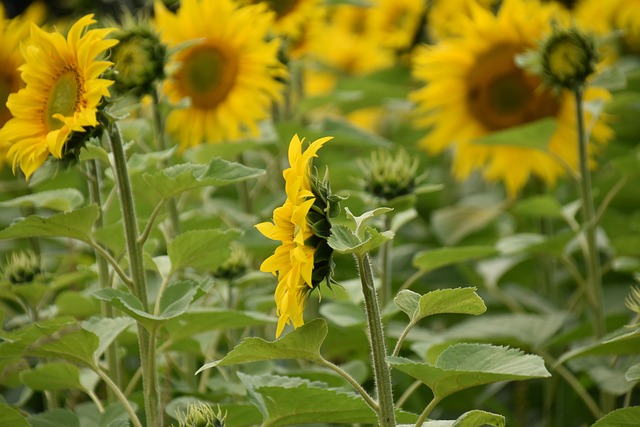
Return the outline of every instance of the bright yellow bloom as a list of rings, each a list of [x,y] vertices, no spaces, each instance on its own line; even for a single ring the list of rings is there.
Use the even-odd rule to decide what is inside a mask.
[[[417,33],[426,9],[426,4],[424,0],[377,0],[370,9],[370,14],[373,30],[379,34],[379,41],[382,45],[399,50],[406,49],[410,47]]]
[[[18,164],[28,179],[50,154],[57,158],[62,157],[66,143],[73,132],[85,132],[87,127],[97,126],[97,107],[103,96],[109,96],[108,87],[114,82],[98,78],[112,63],[95,59],[118,42],[114,40],[103,39],[114,29],[94,29],[82,32],[90,25],[96,22],[90,14],[77,21],[71,28],[66,39],[59,33],[47,33],[32,23],[30,34],[30,41],[22,50],[25,62],[20,68],[22,80],[27,85],[18,92],[10,95],[7,104],[13,116],[3,128],[2,139],[11,143],[7,155],[12,161],[14,171]]]
[[[289,145],[288,156],[290,167],[283,171],[287,198],[282,206],[274,210],[273,222],[266,222],[256,225],[257,230],[270,239],[280,241],[281,245],[276,248],[275,253],[264,261],[260,267],[260,271],[273,273],[279,277],[275,297],[279,319],[277,327],[276,336],[281,334],[286,324],[291,324],[296,328],[304,324],[303,312],[309,293],[314,287],[312,276],[314,265],[314,255],[316,248],[305,244],[314,234],[307,220],[307,216],[315,201],[310,175],[311,163],[317,152],[331,137],[321,138],[311,143],[307,149],[302,152],[302,141],[295,134]]]
[[[459,34],[464,23],[472,14],[472,9],[479,6],[488,10],[499,1],[497,0],[434,0],[429,10],[427,21],[427,27],[430,38],[436,40]]]
[[[30,25],[32,22],[38,24],[44,19],[44,6],[40,3],[35,3],[25,11],[23,15],[10,19],[6,19],[4,7],[0,4],[0,129],[12,116],[6,104],[9,94],[17,92],[23,85],[18,68],[25,62],[20,52],[20,43],[28,38]],[[8,148],[8,143],[0,135],[0,164],[4,162]]]
[[[519,0],[505,0],[497,16],[483,8],[477,6],[472,9],[472,18],[463,22],[461,36],[447,39],[434,47],[421,49],[414,58],[414,75],[427,84],[411,95],[417,105],[418,125],[429,128],[429,132],[419,143],[432,153],[439,153],[450,148],[453,156],[453,175],[460,180],[466,179],[473,171],[479,170],[489,182],[504,181],[509,196],[514,197],[533,174],[551,186],[566,172],[558,158],[573,168],[577,167],[577,141],[573,95],[567,91],[558,96],[542,86],[541,80],[518,67],[514,61],[514,56],[536,47],[540,39],[550,33],[552,13],[559,8]],[[557,119],[557,127],[548,144],[549,153],[531,148],[480,144],[474,142],[477,138],[490,133],[529,123],[548,116]],[[611,129],[598,120],[590,131],[595,146],[604,144],[611,136]],[[590,88],[585,91],[585,101],[606,101],[611,96],[605,89]],[[587,114],[587,123],[592,123],[592,115]]]
[[[190,107],[173,110],[167,118],[167,129],[172,134],[177,135],[182,148],[197,145],[203,141],[214,142],[237,139],[244,136],[255,136],[259,134],[258,122],[268,118],[272,104],[281,99],[282,83],[275,78],[285,76],[285,70],[277,58],[278,50],[278,40],[264,41],[272,25],[273,14],[267,11],[264,4],[241,7],[231,0],[183,0],[177,14],[170,13],[160,1],[155,2],[156,23],[163,41],[171,48],[189,42],[193,44],[180,50],[173,58],[176,71],[164,84],[164,89],[171,101],[176,103],[186,98],[190,100]]]
[[[627,48],[636,53],[640,53],[640,0],[610,0],[606,1],[596,0],[583,0],[577,5],[575,14],[581,26],[598,34],[605,34],[616,29],[623,29],[623,39]]]

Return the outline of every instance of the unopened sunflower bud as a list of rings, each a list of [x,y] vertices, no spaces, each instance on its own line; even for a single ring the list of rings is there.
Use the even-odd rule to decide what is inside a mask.
[[[630,292],[625,301],[625,304],[627,308],[637,314],[640,314],[640,288],[633,286],[630,291]]]
[[[224,427],[225,425],[226,413],[223,414],[219,406],[216,413],[208,403],[199,402],[190,404],[187,408],[187,413],[178,412],[176,415],[179,423],[179,427]]]
[[[542,69],[544,78],[550,86],[567,88],[572,90],[584,85],[588,76],[595,71],[597,60],[597,52],[592,38],[576,30],[558,30],[546,40],[542,47]]]
[[[164,79],[164,70],[166,55],[166,47],[161,43],[157,34],[144,20],[127,16],[121,29],[113,34],[120,42],[112,50],[111,60],[114,64],[110,73],[107,77],[115,81],[115,89],[121,92],[133,92],[141,95],[149,93],[153,87],[153,82]]]
[[[249,263],[249,257],[247,252],[244,247],[236,244],[231,244],[231,254],[213,273],[216,277],[230,280],[238,277],[242,275],[247,271]]]
[[[411,159],[408,153],[404,149],[400,148],[395,155],[385,150],[381,149],[372,153],[369,160],[361,163],[361,168],[363,172],[365,190],[369,193],[382,200],[387,201],[391,200],[397,197],[412,193],[416,186],[418,179],[416,175],[418,167],[418,162],[417,158]]]
[[[20,251],[12,253],[11,257],[7,259],[6,263],[3,268],[4,276],[6,281],[13,285],[27,284],[33,282],[34,279],[42,273],[40,260],[37,255],[30,251]]]

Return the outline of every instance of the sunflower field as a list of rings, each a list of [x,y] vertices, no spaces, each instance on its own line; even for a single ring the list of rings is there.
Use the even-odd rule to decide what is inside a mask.
[[[0,6],[0,427],[276,427],[280,426],[481,427],[640,427],[640,178],[640,0],[6,0]]]

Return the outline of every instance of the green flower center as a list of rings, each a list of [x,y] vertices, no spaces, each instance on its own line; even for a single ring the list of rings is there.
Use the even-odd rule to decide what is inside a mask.
[[[538,77],[528,74],[523,70],[517,67],[513,57],[523,49],[514,46],[502,45],[494,48],[478,57],[467,78],[468,88],[467,97],[470,111],[483,125],[488,131],[494,131],[520,125],[546,117],[554,116],[559,108],[558,100],[549,90],[541,89],[541,81]]]
[[[263,2],[267,4],[272,11],[275,12],[276,16],[278,19],[290,13],[296,6],[299,0],[264,0]],[[262,1],[254,1],[254,5],[259,3]]]
[[[191,49],[182,60],[183,65],[176,77],[184,94],[190,97],[193,105],[198,108],[205,109],[212,109],[225,100],[234,85],[238,73],[239,65],[237,57],[215,46],[203,45]]]
[[[81,105],[83,92],[82,88],[83,84],[82,79],[75,66],[69,65],[61,71],[53,84],[45,106],[43,121],[48,131],[56,130],[62,127],[63,122],[52,116],[59,114],[65,117],[69,117],[73,116],[75,112],[79,110],[79,106]]]

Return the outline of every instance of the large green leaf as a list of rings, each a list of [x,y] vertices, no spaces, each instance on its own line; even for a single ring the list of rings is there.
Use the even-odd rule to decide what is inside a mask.
[[[222,264],[230,256],[230,243],[235,240],[241,235],[241,231],[236,229],[223,230],[213,229],[207,229],[203,230],[194,230],[183,233],[175,237],[168,245],[167,249],[171,264],[172,273],[184,268],[189,267],[204,271],[212,271]]]
[[[409,316],[411,323],[416,323],[421,319],[428,316],[447,313],[454,314],[459,314],[480,315],[486,311],[486,307],[482,299],[478,296],[474,287],[466,287],[468,288],[441,289],[429,292],[423,295],[418,294],[410,290],[402,290],[394,299],[395,304],[404,312]]]
[[[505,417],[501,415],[478,410],[472,410],[465,413],[455,420],[447,420],[429,421],[422,424],[422,427],[478,427],[487,425],[497,427],[505,427]],[[412,425],[400,425],[397,427],[412,427],[415,425],[411,424]]]
[[[207,186],[222,186],[238,182],[257,177],[263,174],[263,170],[251,168],[238,163],[226,161],[220,158],[213,158],[208,165],[188,163],[181,164],[169,167],[153,174],[147,173],[143,175],[144,180],[165,199],[168,199],[183,192]]]
[[[544,361],[538,356],[525,354],[519,350],[485,344],[455,344],[442,352],[434,365],[419,362],[415,362],[405,358],[391,356],[387,358],[390,364],[395,368],[425,383],[432,391],[436,397],[441,399],[463,389],[503,381],[532,379],[551,376],[544,366]]]
[[[512,211],[516,214],[531,217],[545,217],[563,219],[563,214],[562,207],[556,198],[550,195],[541,195],[527,198],[521,200],[513,207]]]
[[[354,254],[359,257],[363,256],[367,253],[393,238],[394,234],[392,231],[379,232],[375,229],[371,227],[365,227],[362,241],[350,228],[340,225],[334,225],[331,229],[331,235],[328,240],[329,246],[337,252],[344,254]]]
[[[376,414],[366,403],[362,397],[354,393],[347,393],[338,389],[328,387],[325,383],[293,378],[268,375],[259,376],[249,376],[238,372],[239,377],[249,392],[250,401],[260,409],[264,417],[262,426],[267,427],[289,426],[298,424],[325,423],[356,424],[355,423],[375,424],[377,420]],[[417,415],[398,412],[398,422],[415,422]]]
[[[82,205],[84,201],[84,197],[82,193],[75,189],[67,188],[69,189],[63,189],[44,191],[13,198],[5,201],[0,202],[0,208],[7,208],[11,207],[20,208],[29,208],[50,209],[60,211],[69,211]]]
[[[99,340],[99,344],[95,352],[95,356],[96,360],[100,358],[107,348],[120,334],[134,324],[133,319],[125,317],[107,318],[95,317],[82,322],[82,327],[87,330],[95,334]]]
[[[42,413],[30,416],[28,419],[29,424],[33,427],[80,427],[80,420],[76,414],[66,409],[56,408]]]
[[[160,301],[160,317],[164,319],[168,319],[176,317],[182,314],[186,311],[193,300],[199,288],[198,282],[191,280],[185,280],[169,284],[162,295]]]
[[[528,148],[532,148],[544,151],[548,151],[548,143],[556,128],[556,122],[555,118],[545,118],[522,125],[509,128],[491,133],[476,139],[474,143],[480,144],[512,146]]]
[[[558,359],[557,363],[561,364],[573,358],[580,357],[602,355],[612,355],[635,354],[640,353],[640,328],[624,334],[624,330],[614,332],[617,336],[606,338],[601,342],[588,345],[574,349],[564,354]]]
[[[241,328],[271,324],[277,321],[275,317],[256,312],[240,311],[221,308],[192,308],[173,319],[169,319],[164,325],[172,339],[176,340],[207,331],[223,329],[232,329]]]
[[[609,413],[592,425],[592,427],[637,427],[640,419],[640,406],[635,406],[615,410]]]
[[[2,402],[0,402],[0,419],[6,426],[17,427],[32,427],[26,420],[17,410]]]
[[[432,229],[439,239],[445,244],[449,246],[455,245],[466,237],[475,232],[482,230],[497,218],[503,211],[503,206],[500,204],[493,204],[489,206],[469,204],[460,204],[460,205],[444,207],[433,212],[431,218]]]
[[[95,221],[99,214],[98,206],[92,205],[72,211],[56,214],[48,217],[44,217],[33,215],[17,221],[13,223],[0,232],[0,240],[4,239],[34,237],[63,237],[74,238],[82,241],[89,242],[91,230]]]
[[[135,296],[128,292],[118,289],[106,288],[95,291],[93,295],[100,300],[107,301],[116,308],[120,310],[142,324],[146,329],[151,330],[159,325],[158,324],[164,320],[163,318],[146,312],[141,302]]]
[[[203,365],[196,373],[218,366],[225,366],[259,361],[283,359],[297,359],[317,362],[323,360],[320,352],[320,348],[328,332],[326,321],[322,319],[316,319],[290,332],[278,340],[270,342],[256,337],[246,338],[222,359]]]
[[[415,255],[412,262],[413,266],[425,272],[431,271],[448,265],[461,263],[490,257],[498,254],[497,250],[490,246],[464,246],[462,247],[446,247],[430,250],[421,251]]]
[[[78,367],[69,363],[57,362],[52,362],[38,366],[34,369],[21,372],[20,377],[26,386],[34,390],[48,390],[83,389],[80,379],[80,371]]]

